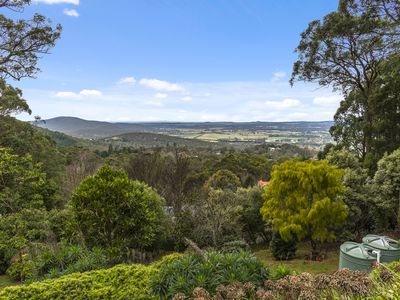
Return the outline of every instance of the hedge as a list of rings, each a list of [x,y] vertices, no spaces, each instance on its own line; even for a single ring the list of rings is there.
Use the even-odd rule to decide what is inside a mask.
[[[0,292],[0,299],[15,300],[37,300],[70,299],[115,299],[152,300],[158,298],[151,294],[149,287],[149,281],[162,265],[175,259],[180,255],[173,254],[163,258],[162,260],[152,265],[146,266],[137,264],[133,265],[118,265],[112,268],[67,275],[54,280],[47,280],[24,286],[12,287],[6,288]]]

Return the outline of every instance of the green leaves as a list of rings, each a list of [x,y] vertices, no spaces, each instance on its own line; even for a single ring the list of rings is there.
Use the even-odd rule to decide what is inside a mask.
[[[314,241],[324,242],[335,239],[335,229],[341,226],[346,219],[347,215],[347,209],[343,202],[338,197],[343,191],[341,180],[343,172],[337,168],[329,165],[326,161],[301,161],[291,160],[276,166],[273,171],[271,183],[266,190],[264,195],[265,201],[264,205],[261,209],[261,213],[266,221],[271,220],[273,228],[278,231],[284,240],[290,240],[295,236],[299,239],[310,238]]]
[[[97,269],[105,268],[107,264],[106,250],[95,248],[91,250],[79,245],[69,245],[65,243],[58,244],[35,244],[23,255],[22,259],[15,259],[10,267],[7,271],[8,274],[16,279],[26,282],[30,282],[59,277],[68,274],[79,272],[84,272]],[[20,273],[23,270],[28,270],[25,274]]]
[[[149,287],[150,278],[157,272],[158,267],[154,266],[132,265],[119,265],[111,268],[67,275],[55,280],[46,280],[28,285],[8,288],[0,291],[0,299],[17,300],[25,299],[29,300],[72,299],[123,299],[146,300],[153,300],[158,299],[151,294]]]
[[[76,221],[82,232],[87,243],[90,247],[99,246],[112,249],[113,254],[119,253],[120,256],[124,256],[128,249],[141,249],[152,246],[161,230],[161,222],[164,216],[163,206],[165,201],[152,189],[143,183],[129,180],[126,174],[122,171],[112,169],[109,165],[105,165],[96,174],[85,179],[72,195],[71,203]]]
[[[32,156],[20,156],[13,154],[11,150],[6,148],[0,148],[0,214],[4,216],[13,213],[15,213],[25,208],[44,208],[47,203],[51,202],[55,192],[51,184],[46,180],[46,176],[41,169],[41,165],[32,163]]]
[[[16,114],[24,112],[31,114],[31,110],[26,102],[22,97],[22,91],[9,85],[2,79],[0,79],[0,117],[9,116],[12,114]]]
[[[378,169],[372,181],[375,192],[375,202],[382,214],[382,218],[387,224],[382,224],[394,228],[398,228],[400,224],[400,148],[389,155],[385,155],[378,163]]]
[[[221,253],[217,252],[208,252],[208,261],[204,261],[195,256],[190,254],[164,265],[151,281],[152,290],[162,299],[172,299],[176,293],[183,293],[189,296],[196,287],[203,287],[211,294],[215,294],[217,286],[236,282],[250,282],[256,285],[261,285],[268,276],[268,271],[261,262],[254,256],[248,252]]]
[[[0,78],[5,78],[10,77],[16,80],[19,80],[24,77],[32,77],[38,72],[37,63],[40,55],[47,54],[51,48],[55,46],[55,42],[60,36],[62,27],[59,25],[53,28],[48,20],[43,15],[35,14],[31,20],[14,20],[6,17],[1,14],[0,17],[1,36],[0,53]],[[25,4],[30,4],[26,1],[7,1],[8,7],[13,7],[22,10]]]
[[[398,53],[400,42],[400,31],[399,4],[397,0],[341,0],[338,11],[330,13],[321,20],[312,21],[301,36],[301,40],[296,50],[298,54],[298,60],[294,63],[291,84],[296,80],[317,82],[322,86],[329,86],[342,92],[344,98],[334,117],[335,124],[331,129],[331,133],[338,145],[343,146],[352,151],[359,157],[363,159],[366,166],[373,170],[377,161],[383,156],[386,151],[392,151],[400,147],[400,140],[398,135],[392,134],[400,129],[398,105],[399,101],[399,58]]]
[[[33,242],[38,243],[43,242],[50,237],[50,225],[48,219],[48,212],[43,209],[36,209],[32,208],[30,209],[23,209],[15,213],[3,216],[0,219],[0,271],[4,272],[8,268],[10,261],[15,255],[25,253],[25,251]]]
[[[209,179],[208,179],[204,185],[205,190],[216,189],[227,190],[236,191],[237,188],[241,186],[241,183],[239,177],[237,176],[232,172],[228,170],[224,169],[216,171]]]

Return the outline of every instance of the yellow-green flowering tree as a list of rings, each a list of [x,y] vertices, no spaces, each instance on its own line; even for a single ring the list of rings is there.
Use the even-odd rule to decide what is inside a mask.
[[[261,209],[264,220],[272,220],[272,226],[285,240],[289,240],[295,237],[299,239],[307,239],[311,240],[312,255],[312,259],[316,259],[318,252],[318,244],[327,241],[335,240],[335,230],[344,224],[348,214],[347,208],[340,197],[344,189],[341,182],[343,171],[334,166],[329,165],[327,161],[303,161],[289,160],[279,165],[275,166],[273,170],[271,183],[266,190],[264,194],[265,203]]]

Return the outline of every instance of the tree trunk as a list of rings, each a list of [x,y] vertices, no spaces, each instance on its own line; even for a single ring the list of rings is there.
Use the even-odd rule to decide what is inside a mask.
[[[201,249],[200,248],[196,243],[189,239],[185,237],[184,238],[185,242],[189,245],[188,246],[192,248],[196,255],[197,254],[203,261],[207,261],[208,259],[207,253]]]
[[[311,260],[316,261],[318,257],[319,253],[317,242],[313,241],[312,239],[311,241]]]

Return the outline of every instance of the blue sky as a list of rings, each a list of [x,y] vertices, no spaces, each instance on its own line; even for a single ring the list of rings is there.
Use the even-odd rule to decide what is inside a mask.
[[[338,0],[152,0],[37,0],[22,14],[23,18],[39,11],[64,27],[62,37],[50,55],[43,57],[39,65],[42,71],[36,79],[27,79],[12,83],[23,89],[25,97],[33,110],[33,114],[48,118],[59,116],[73,116],[89,119],[115,121],[285,121],[312,120],[331,120],[340,100],[340,96],[312,84],[297,83],[292,89],[288,82],[293,63],[296,58],[294,51],[302,32],[310,21],[320,18],[337,8]],[[21,115],[20,119],[31,119],[31,116]]]

